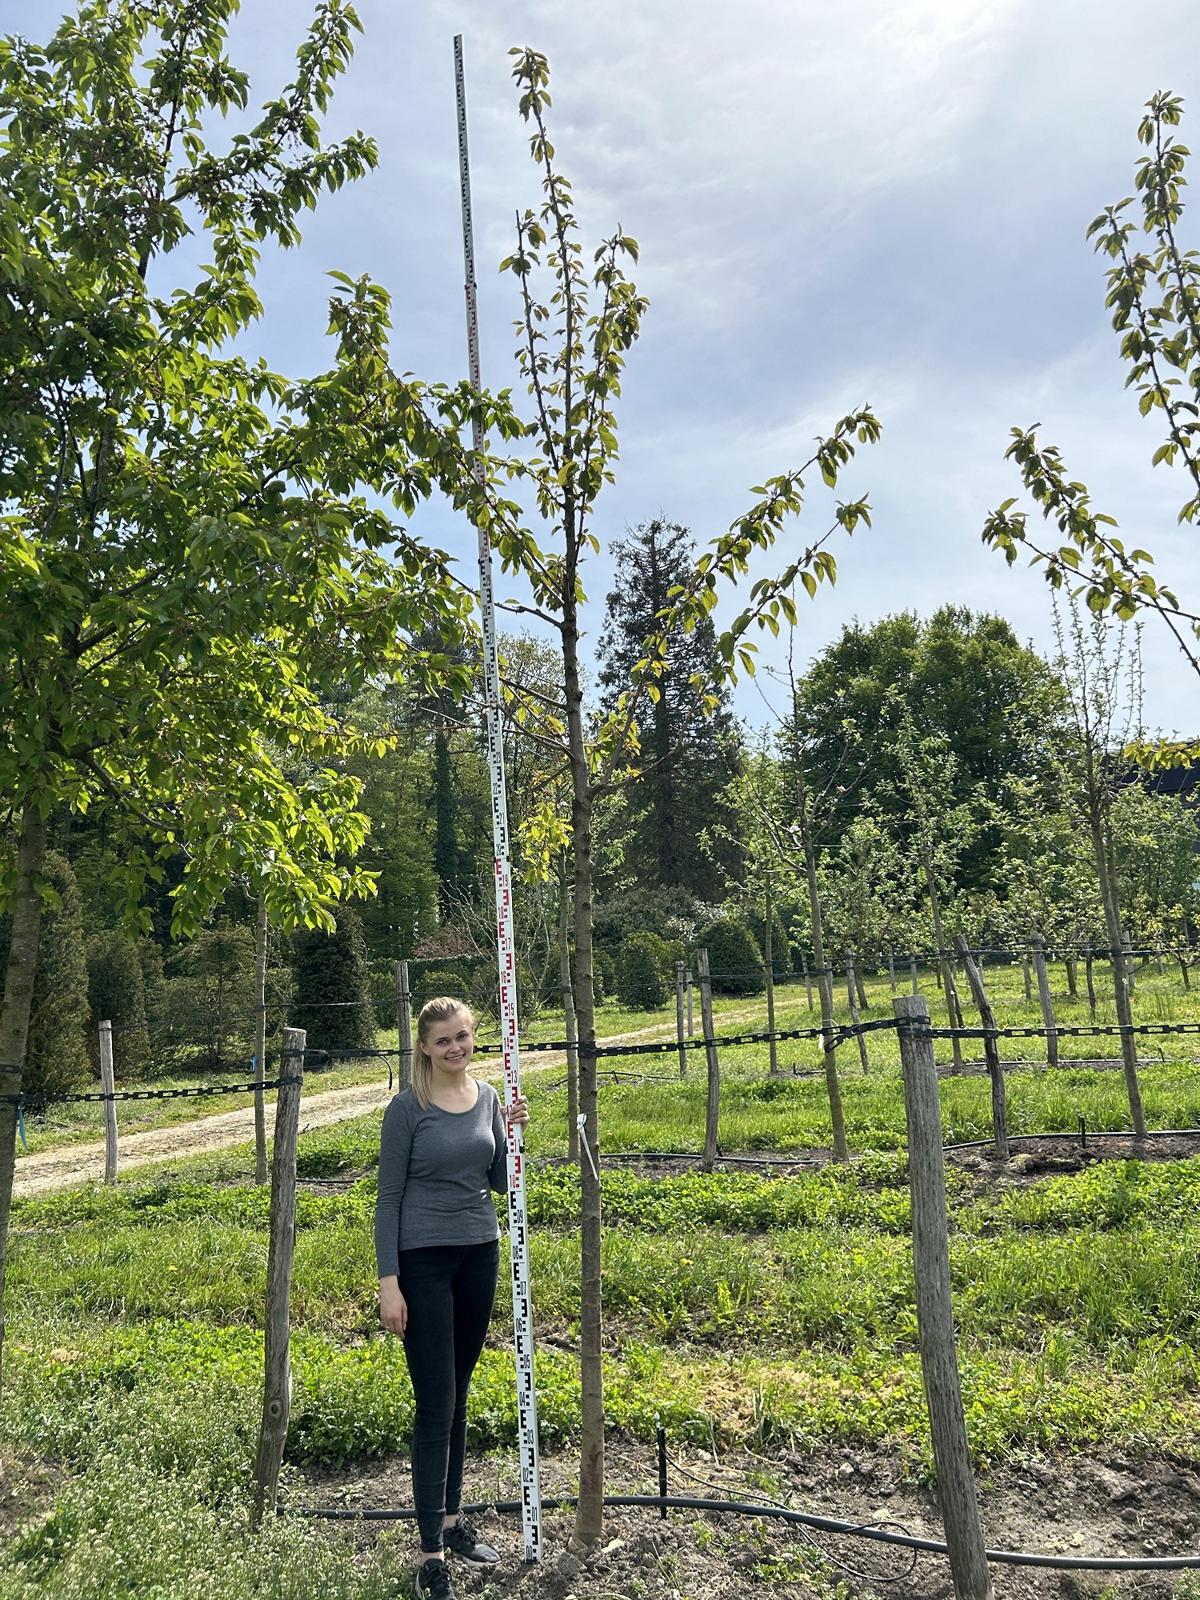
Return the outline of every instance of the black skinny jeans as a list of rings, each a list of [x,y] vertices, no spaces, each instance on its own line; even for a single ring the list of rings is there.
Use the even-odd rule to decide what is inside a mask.
[[[459,1512],[466,1441],[466,1410],[470,1379],[484,1344],[494,1302],[498,1276],[499,1240],[482,1244],[431,1247],[399,1251],[398,1281],[408,1309],[404,1346],[416,1405],[411,1457],[414,1500],[423,1554],[440,1554],[443,1548],[443,1517]]]

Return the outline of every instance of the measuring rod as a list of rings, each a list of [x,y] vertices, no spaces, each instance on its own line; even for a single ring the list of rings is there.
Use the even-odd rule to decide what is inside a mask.
[[[516,969],[506,786],[503,756],[500,689],[490,541],[485,527],[478,526],[479,585],[483,648],[486,741],[491,782],[501,1038],[507,1104],[519,1093],[519,1056]],[[526,1193],[525,1189],[522,1128],[508,1124],[508,1208],[519,1431],[521,1497],[525,1561],[537,1561],[540,1557],[541,1505]],[[469,379],[476,394],[481,385],[462,36],[454,38]],[[475,415],[472,432],[477,482],[484,483],[482,420]]]

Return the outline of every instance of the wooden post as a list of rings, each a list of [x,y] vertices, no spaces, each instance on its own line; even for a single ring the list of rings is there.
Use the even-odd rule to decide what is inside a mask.
[[[675,963],[676,985],[676,1018],[679,1070],[680,1080],[687,1077],[687,1051],[685,1043],[685,963],[681,960]]]
[[[687,1023],[687,1036],[690,1038],[694,1036],[694,1016],[693,1001],[694,979],[690,964],[687,972],[686,995]]]
[[[1085,978],[1091,1021],[1095,1024],[1097,1011],[1097,999],[1094,978],[1094,955],[1090,939],[1085,945]]]
[[[855,968],[852,953],[847,951],[845,955],[847,970],[847,988],[850,1014],[852,1026],[858,1027],[861,1021],[857,1000]],[[856,1037],[863,1073],[869,1072],[869,1059],[865,1035],[860,1033]]]
[[[890,991],[893,996],[897,993],[897,985],[894,948],[889,944],[887,951],[887,962],[889,974]]]
[[[266,1079],[266,985],[268,921],[265,894],[258,895],[255,944],[255,1047],[254,1080],[257,1086],[254,1093],[255,1155],[255,1182],[259,1185],[266,1184],[268,1176],[265,1107],[265,1098],[261,1085]]]
[[[396,987],[396,1006],[398,1041],[398,1056],[399,1066],[397,1088],[402,1091],[408,1088],[412,1083],[413,1049],[411,996],[408,960],[396,960],[395,965]]]
[[[704,949],[697,953],[703,1031],[707,1065],[705,1140],[701,1169],[711,1173],[716,1159],[719,1109],[719,1061],[714,1032],[708,950]]]
[[[771,1036],[769,1040],[769,1076],[777,1076],[779,1072],[778,1061],[778,1046],[775,1037],[775,1006],[773,960],[773,932],[774,904],[771,879],[768,873],[765,886],[765,916],[764,947],[768,1032]]]
[[[905,1098],[919,1345],[931,1430],[939,1500],[956,1600],[993,1600],[968,1444],[957,1359],[950,1281],[945,1177],[938,1085],[926,1002],[919,997],[899,997],[892,1003],[898,1022]]]
[[[1032,1000],[1032,991],[1030,961],[1028,949],[1022,950],[1022,971],[1025,1003],[1029,1004]]]
[[[1037,980],[1039,998],[1044,1024],[1047,1030],[1046,1043],[1047,1065],[1054,1069],[1058,1064],[1058,1044],[1053,999],[1050,991],[1043,939],[1040,934],[1032,937],[1033,962]]]
[[[801,953],[802,972],[805,985],[808,1011],[812,1012],[814,1008],[812,982],[806,953]]]
[[[264,1387],[262,1421],[254,1471],[255,1487],[252,1526],[260,1527],[265,1513],[275,1509],[279,1477],[290,1414],[291,1388],[289,1299],[295,1236],[296,1192],[296,1158],[306,1031],[289,1027],[284,1030],[280,1077],[297,1080],[277,1090],[275,1126],[271,1171],[271,1194],[264,1336]]]
[[[998,1041],[995,1037],[985,1037],[983,1042],[985,1059],[991,1083],[991,1098],[994,1148],[999,1159],[1006,1161],[1010,1158],[1006,1120],[1006,1091]],[[968,982],[985,1031],[996,1029],[995,1016],[979,969],[970,950],[965,936],[960,934],[956,936],[956,946],[962,959]]]
[[[1064,964],[1068,990],[1068,997],[1072,1000],[1078,1000],[1078,966],[1076,954],[1065,955]]]
[[[104,1183],[115,1184],[117,1177],[117,1126],[116,1103],[112,1097],[115,1093],[115,1079],[111,1020],[102,1020],[99,1026],[100,1076],[102,1092],[109,1097],[104,1101],[105,1124],[105,1162]]]

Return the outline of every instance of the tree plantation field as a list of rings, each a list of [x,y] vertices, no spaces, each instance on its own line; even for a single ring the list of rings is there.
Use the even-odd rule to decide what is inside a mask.
[[[752,1111],[758,1098],[782,1093],[777,1082],[757,1083],[767,1072],[766,1045],[739,1045],[721,1048],[722,1071],[736,1079],[722,1095],[721,1144],[727,1151],[827,1147],[830,1132],[823,1088],[815,1079],[799,1097],[789,1095],[789,1112],[759,1130]],[[1010,1087],[1010,1128],[1013,1133],[1074,1130],[1082,1113],[1093,1128],[1124,1128],[1117,1038],[1060,1037],[1060,1063],[1110,1058],[1115,1078],[1111,1084],[1090,1074],[1076,1082],[1065,1071],[1051,1077],[1016,1077]],[[704,1049],[688,1050],[688,1080],[682,1087],[642,1081],[618,1092],[608,1089],[604,1148],[698,1150],[703,1145]],[[849,1041],[838,1052],[852,1148],[889,1148],[904,1132],[895,1035],[885,1031],[866,1036],[869,1062],[892,1083],[885,1121],[866,1108],[878,1104],[878,1087],[863,1084],[857,1045]],[[1137,1022],[1200,1021],[1200,989],[1184,989],[1177,965],[1149,961],[1138,975],[1134,1007]],[[126,1133],[179,1124],[253,1103],[251,1094],[120,1103],[119,1126]],[[26,1135],[30,1154],[75,1141],[103,1139],[103,1105],[87,1102],[52,1106],[44,1117],[26,1116]],[[987,1081],[969,1071],[962,1082],[943,1085],[947,1139],[977,1139],[989,1134]],[[599,1039],[634,1043],[676,1038],[674,1013],[636,1010],[611,1000],[598,1009]],[[1025,1002],[1019,965],[987,966],[985,978],[1000,1026],[1043,1026],[1038,1002]],[[381,1057],[342,1062],[307,1072],[305,1094],[314,1095],[360,1084],[386,1086],[389,1061]],[[759,996],[714,996],[715,1031],[717,1035],[766,1030],[765,999]],[[776,1026],[782,1030],[818,1026],[820,1014],[809,1009],[803,982],[794,977],[776,988]],[[679,1057],[670,1051],[638,1057],[601,1057],[599,1073],[676,1078]],[[1198,1053],[1193,1036],[1163,1034],[1138,1039],[1142,1061],[1186,1064]],[[1081,971],[1078,1000],[1069,1000],[1061,966],[1050,967],[1056,1019],[1062,1028],[1091,1025]],[[779,1065],[786,1076],[818,1074],[822,1057],[818,1040],[780,1041]],[[533,1149],[548,1153],[565,1151],[565,1092],[547,1108],[545,1122],[533,1131]],[[526,1042],[561,1041],[564,1033],[562,1013],[547,1009],[521,1025]],[[549,1083],[564,1077],[563,1057],[527,1053],[522,1068],[533,1083]],[[887,976],[867,976],[868,1020],[891,1016],[891,993]],[[1036,1038],[1001,1041],[1005,1063],[1045,1060],[1045,1041]],[[1096,962],[1097,1024],[1115,1022],[1107,963]],[[921,967],[918,980],[936,1027],[945,1022],[935,974]],[[1148,1072],[1145,1083],[1151,1127],[1173,1126],[1158,1109],[1158,1077]],[[197,1074],[172,1073],[140,1082],[138,1087],[194,1088]],[[480,1028],[478,1055],[498,1070],[486,1018]],[[833,1016],[840,1026],[852,1021],[843,985],[838,985]],[[978,1041],[964,1043],[967,1065],[982,1070]],[[376,1048],[394,1051],[396,1034],[378,1031]],[[948,1067],[951,1046],[935,1041],[936,1059]],[[1179,1127],[1200,1122],[1199,1099]],[[910,991],[907,970],[897,972],[899,993]],[[696,1000],[694,1043],[699,1044],[700,1016]],[[222,1072],[213,1081],[239,1082],[239,1077]],[[967,1026],[977,1024],[964,997]]]
[[[298,1596],[318,1592],[367,1600],[393,1592],[407,1570],[407,1533],[362,1534],[283,1519],[252,1540],[244,1520],[260,1400],[268,1192],[249,1183],[253,1147],[241,1146],[123,1181],[14,1203],[5,1389],[0,1415],[10,1487],[24,1523],[0,1562],[0,1596],[80,1600],[144,1592]],[[839,1051],[854,1164],[759,1170],[656,1163],[655,1150],[699,1150],[703,1141],[703,1052],[690,1054],[687,1081],[600,1081],[605,1149],[646,1154],[603,1170],[606,1421],[618,1470],[615,1485],[650,1491],[656,1418],[681,1469],[749,1473],[742,1495],[812,1502],[800,1485],[830,1478],[828,1510],[870,1491],[870,1480],[832,1477],[834,1464],[862,1460],[915,1517],[927,1500],[932,1468],[916,1333],[903,1110],[894,1034],[870,1034],[871,1072],[862,1074],[853,1044]],[[1044,1462],[1062,1482],[1107,1463],[1200,1469],[1200,1160],[1141,1161],[1095,1160],[1077,1172],[997,1180],[950,1165],[951,1263],[968,1429],[985,1500]],[[408,1503],[403,1464],[413,1405],[400,1345],[379,1332],[371,1235],[379,1115],[301,1135],[293,1317],[294,1390],[283,1503]],[[541,1436],[553,1473],[579,1443],[579,1178],[566,1162],[563,1070],[528,1056],[529,1194]],[[768,1078],[765,1044],[722,1051],[721,1148],[795,1156],[828,1145],[828,1114],[813,1044],[780,1045],[786,1075]],[[791,1543],[684,1517],[635,1593],[723,1594],[728,1573],[797,1585],[783,1593],[834,1593],[839,1575]],[[1065,1040],[1059,1069],[1014,1064],[1007,1075],[1011,1131],[1123,1128],[1129,1119],[1120,1071],[1066,1060],[1111,1049],[1111,1041]],[[471,1400],[472,1481],[484,1498],[514,1494],[516,1423],[509,1306],[503,1291]],[[1149,1122],[1159,1128],[1200,1124],[1200,1071],[1187,1036],[1161,1036],[1141,1072]],[[973,1071],[940,1079],[946,1136],[987,1136],[988,1079]],[[1139,1015],[1194,1016],[1177,976],[1148,969],[1137,980]],[[1037,1021],[1023,1000],[1019,969],[989,969],[1001,1024]],[[1025,1547],[1050,1548],[1063,1530],[1029,1505]],[[781,993],[779,1026],[802,1025],[808,1014],[802,987]],[[1187,1549],[1190,1532],[1154,1527],[1156,1554]],[[670,1075],[675,1054],[611,1065]],[[868,985],[873,1016],[890,1010],[887,980]],[[561,1594],[548,1565],[528,1592]],[[1087,1548],[1114,1555],[1120,1531]],[[687,1586],[702,1545],[704,1585]],[[1083,1016],[1059,997],[1064,1025]],[[495,1526],[514,1548],[513,1521]],[[1039,1040],[1009,1047],[1031,1058]],[[676,1492],[704,1492],[678,1476]]]

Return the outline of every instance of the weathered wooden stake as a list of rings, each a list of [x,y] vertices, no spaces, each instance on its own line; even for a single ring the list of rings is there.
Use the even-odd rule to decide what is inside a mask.
[[[694,979],[690,965],[687,972],[687,990],[686,994],[687,1008],[687,1036],[690,1038],[694,1036],[694,1016],[693,1001]]]
[[[1041,935],[1034,935],[1031,942],[1034,968],[1036,974],[1039,998],[1044,1025],[1047,1030],[1046,1043],[1047,1063],[1052,1069],[1058,1066],[1058,1040],[1053,1000],[1049,984],[1044,945]]]
[[[904,996],[892,1002],[897,1017],[905,1097],[919,1345],[931,1430],[939,1498],[956,1600],[992,1600],[992,1583],[986,1559],[978,1502],[970,1460],[957,1359],[950,1281],[945,1175],[937,1075],[929,1029],[929,1011],[923,997]]]
[[[266,1511],[274,1511],[290,1412],[291,1391],[289,1298],[295,1235],[296,1195],[296,1156],[306,1031],[289,1027],[284,1030],[280,1078],[295,1080],[278,1089],[271,1171],[271,1194],[264,1339],[264,1389],[262,1421],[254,1471],[255,1487],[252,1523],[257,1530]]]
[[[702,1022],[707,1064],[705,1142],[701,1166],[703,1171],[712,1172],[717,1154],[719,1103],[719,1060],[714,1031],[708,950],[698,951],[697,960],[701,1000]]]
[[[101,1090],[108,1098],[104,1101],[105,1123],[105,1162],[104,1183],[111,1184],[116,1183],[118,1154],[116,1102],[112,1097],[115,1093],[115,1078],[111,1020],[102,1020],[99,1025],[99,1045]]]
[[[411,995],[408,960],[396,960],[395,965],[396,987],[396,1006],[398,1041],[398,1092],[407,1089],[412,1083],[413,1048]]]
[[[675,963],[676,985],[676,1015],[679,1073],[681,1080],[687,1076],[687,1051],[685,1043],[685,963],[681,960]]]
[[[1068,997],[1073,1000],[1078,1000],[1078,968],[1077,957],[1073,954],[1065,955],[1064,964],[1068,990]]]
[[[255,1182],[259,1185],[266,1184],[268,1175],[265,1106],[265,1098],[261,1085],[266,1079],[266,985],[268,921],[265,895],[260,893],[257,904],[255,947],[255,1044],[254,1079],[257,1086],[254,1092],[255,1156]]]
[[[852,953],[847,951],[845,956],[847,968],[847,986],[849,1006],[852,1025],[857,1028],[861,1021],[857,1000],[855,968]],[[862,1069],[865,1074],[869,1071],[869,1059],[865,1035],[860,1033],[856,1036]]]
[[[1006,1119],[1006,1088],[997,1037],[985,1037],[983,1042],[985,1058],[991,1084],[991,1098],[994,1148],[998,1157],[1005,1162],[1009,1159],[1009,1150]],[[984,1029],[991,1030],[996,1028],[995,1016],[979,969],[970,950],[965,936],[958,934],[955,943],[963,962],[969,986]]]
[[[1029,1004],[1032,1000],[1032,989],[1030,960],[1028,950],[1024,949],[1022,953],[1022,971],[1025,1003]]]

